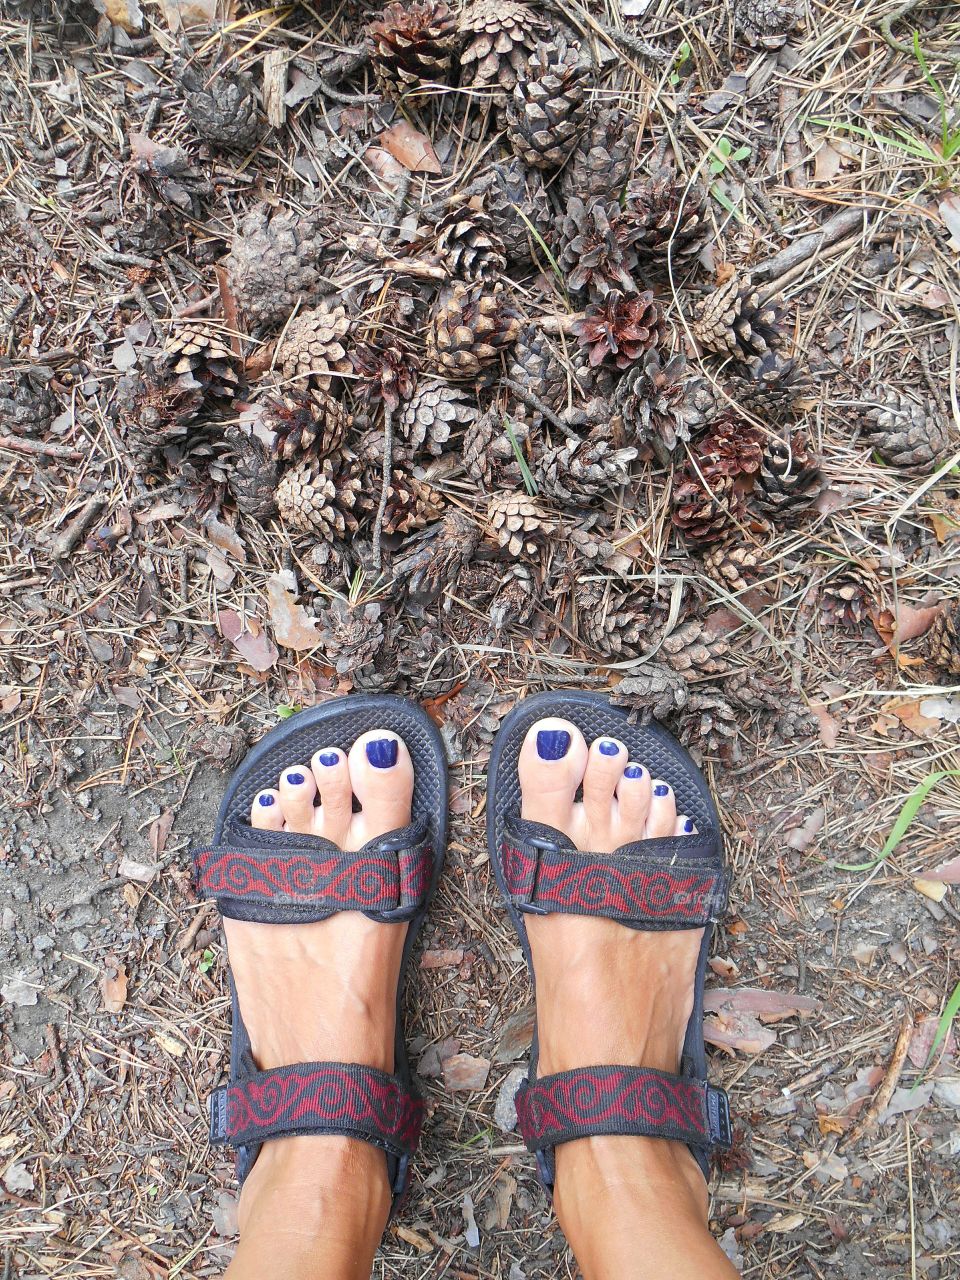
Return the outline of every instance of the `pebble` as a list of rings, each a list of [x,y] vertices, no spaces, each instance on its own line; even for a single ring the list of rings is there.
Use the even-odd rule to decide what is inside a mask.
[[[485,1087],[491,1064],[488,1059],[461,1053],[450,1057],[443,1065],[443,1080],[447,1089],[454,1092],[479,1090]]]
[[[517,1127],[516,1095],[521,1085],[527,1077],[527,1070],[526,1066],[519,1066],[509,1072],[502,1082],[498,1093],[494,1111],[494,1121],[498,1128],[505,1132],[511,1132]]]

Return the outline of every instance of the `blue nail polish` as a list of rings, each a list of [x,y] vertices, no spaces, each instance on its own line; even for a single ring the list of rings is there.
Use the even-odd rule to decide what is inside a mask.
[[[609,740],[602,740],[599,744],[599,749],[600,753],[606,756],[616,756],[619,752],[619,747],[617,743]]]
[[[326,752],[318,754],[318,758],[320,764],[326,767],[334,767],[339,761],[339,755],[335,752]]]
[[[663,797],[667,796],[669,792],[669,788],[666,784],[660,783],[655,786],[653,790],[653,794],[658,797]]]
[[[641,778],[644,772],[643,767],[637,764],[629,764],[624,771],[624,776],[629,779],[634,780]]]
[[[695,828],[693,821],[687,818],[684,823],[684,832],[688,834],[693,833]]]
[[[297,772],[286,774],[286,781],[291,785],[296,786],[304,784],[305,776],[301,773]]]
[[[268,794],[261,794],[258,798],[260,805],[266,808],[272,806],[275,802],[275,796]]]
[[[392,767],[397,763],[399,743],[394,739],[380,739],[367,742],[365,749],[368,760],[374,767],[384,769]]]
[[[537,736],[537,750],[540,757],[545,760],[558,760],[563,758],[568,752],[571,742],[571,734],[565,730],[539,730]]]

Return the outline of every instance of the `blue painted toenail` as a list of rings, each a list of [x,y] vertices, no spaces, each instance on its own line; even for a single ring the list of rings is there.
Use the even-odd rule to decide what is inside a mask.
[[[629,764],[624,771],[624,776],[629,779],[634,780],[641,778],[644,772],[643,767],[637,764]]]
[[[261,794],[258,798],[260,806],[269,807],[275,803],[275,796],[268,794]]]
[[[684,823],[684,831],[689,834],[694,832],[695,828],[693,821],[687,818]]]
[[[335,752],[326,752],[318,755],[319,763],[326,767],[331,767],[336,765],[339,761],[339,755]]]
[[[653,794],[658,797],[664,797],[668,795],[669,791],[669,787],[665,784],[660,783],[655,786],[653,790]]]
[[[537,750],[540,757],[545,760],[558,760],[564,757],[569,749],[571,741],[571,734],[565,730],[539,730],[537,736]]]
[[[296,786],[304,784],[305,779],[304,774],[297,772],[286,774],[286,781],[291,785]]]
[[[619,747],[617,743],[609,740],[602,740],[599,745],[599,749],[600,753],[606,756],[613,756],[617,755],[619,751]]]
[[[392,767],[397,763],[399,743],[394,739],[382,739],[368,742],[365,748],[368,760],[374,767],[384,769]]]

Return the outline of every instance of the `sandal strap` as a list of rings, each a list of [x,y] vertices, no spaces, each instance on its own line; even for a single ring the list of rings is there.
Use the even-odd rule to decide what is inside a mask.
[[[591,915],[631,922],[651,930],[701,927],[722,918],[728,898],[728,876],[720,861],[716,833],[642,841],[610,853],[583,852],[561,844],[558,832],[516,819],[509,823],[501,847],[502,872],[508,899],[521,911]]]
[[[274,1138],[310,1134],[338,1134],[363,1139],[399,1157],[411,1156],[416,1148],[424,1116],[424,1103],[398,1077],[368,1066],[316,1061],[257,1072],[216,1090],[210,1098],[210,1142],[238,1147],[257,1144]]]
[[[559,1144],[588,1136],[623,1135],[657,1137],[676,1140],[697,1148],[731,1147],[731,1128],[728,1099],[725,1091],[696,1078],[682,1077],[654,1069],[619,1066],[599,1066],[572,1070],[522,1084],[516,1099],[519,1128],[529,1150],[542,1152]]]

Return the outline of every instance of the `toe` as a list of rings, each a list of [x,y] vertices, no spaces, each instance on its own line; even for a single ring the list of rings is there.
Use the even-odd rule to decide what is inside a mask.
[[[364,734],[353,744],[348,757],[349,772],[352,789],[361,805],[361,813],[354,817],[351,828],[362,836],[364,841],[409,823],[411,816],[414,776],[413,764],[406,745],[398,735],[387,729],[374,729]]]
[[[265,790],[258,793],[253,802],[251,812],[251,824],[254,829],[279,830],[283,827],[283,814],[279,801],[279,793],[275,790]]]
[[[677,836],[688,835],[696,833],[696,827],[693,821],[685,815],[680,815],[677,817],[675,829],[673,834]]]
[[[320,801],[319,817],[319,833],[336,843],[341,843],[352,818],[352,801],[353,793],[346,755],[335,747],[324,747],[314,754],[311,765]]]
[[[621,845],[644,838],[651,801],[651,780],[649,772],[642,764],[631,762],[626,765],[617,788],[617,818]]]
[[[677,819],[675,796],[671,787],[661,780],[653,780],[650,806],[645,829],[646,839],[672,835],[675,830]]]
[[[283,811],[286,828],[295,832],[309,833],[313,831],[316,785],[312,772],[306,765],[294,764],[285,768],[280,778],[279,786],[280,804]]]
[[[614,818],[614,799],[616,790],[628,761],[628,751],[623,743],[611,737],[604,737],[594,741],[589,749],[587,765],[583,780],[583,806],[591,826],[609,827]]]
[[[518,765],[522,797],[521,811],[523,818],[546,823],[574,837],[575,833],[572,829],[575,795],[584,775],[588,758],[588,749],[582,734],[571,722],[558,718],[546,718],[533,724],[527,733],[521,748]]]

